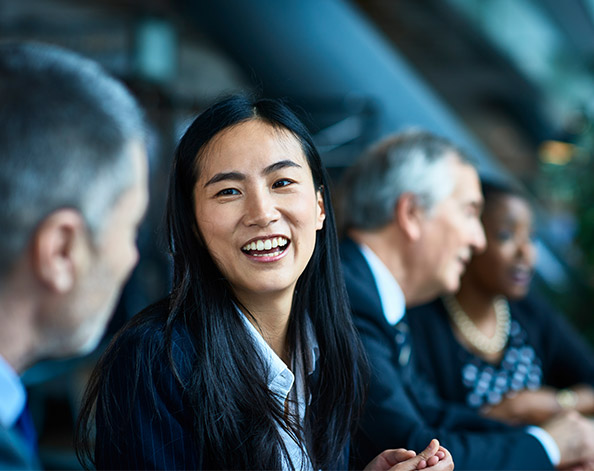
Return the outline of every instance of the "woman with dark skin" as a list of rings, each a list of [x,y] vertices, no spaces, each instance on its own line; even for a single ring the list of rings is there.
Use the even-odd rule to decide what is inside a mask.
[[[170,296],[139,313],[116,337],[96,367],[86,393],[78,430],[79,456],[102,469],[339,469],[348,467],[349,439],[362,403],[364,364],[361,347],[352,326],[338,260],[336,234],[326,174],[308,132],[288,108],[278,101],[231,97],[213,105],[196,118],[179,143],[171,171],[167,210],[167,226],[173,265],[173,285]],[[422,453],[401,449],[385,451],[370,463],[368,469],[402,471],[432,467],[437,471],[454,469],[451,455],[434,440]],[[96,443],[92,441],[93,418],[96,422]]]
[[[482,182],[485,205],[482,217],[488,248],[482,253],[474,255],[462,278],[459,292],[423,307],[410,318],[416,323],[434,321],[446,324],[449,333],[440,352],[419,352],[425,373],[430,375],[445,398],[462,402],[481,410],[487,416],[512,423],[541,424],[566,408],[590,415],[594,413],[594,354],[568,323],[532,295],[528,296],[536,259],[536,248],[533,236],[533,212],[525,195],[513,187],[497,183]],[[457,370],[446,379],[445,374],[428,372],[430,362],[440,357],[442,366],[449,362]]]

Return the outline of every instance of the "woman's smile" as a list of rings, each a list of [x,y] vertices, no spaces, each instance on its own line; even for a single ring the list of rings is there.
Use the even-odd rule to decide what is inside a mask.
[[[268,237],[257,238],[246,243],[241,249],[244,254],[249,257],[254,257],[254,261],[261,262],[270,262],[277,261],[285,255],[290,243],[289,239],[283,236],[266,236]]]

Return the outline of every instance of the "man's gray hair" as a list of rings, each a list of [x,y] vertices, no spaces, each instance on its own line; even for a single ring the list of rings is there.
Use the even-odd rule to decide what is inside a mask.
[[[142,142],[145,138],[144,118],[136,101],[121,83],[110,76],[95,62],[58,47],[34,43],[8,41],[0,43],[0,276],[6,274],[23,250],[38,225],[51,213],[62,208],[73,208],[81,213],[92,235],[101,230],[103,221],[121,194],[132,185],[136,177],[130,155],[130,144],[135,140]]]
[[[447,157],[454,155],[463,162],[473,165],[472,160],[447,139],[422,130],[409,130],[386,137],[373,146],[352,166],[346,170],[340,185],[338,203],[342,231],[353,228],[365,230],[372,230],[382,228],[393,219],[395,207],[401,195],[409,192],[415,196],[417,204],[429,211],[439,202],[453,192],[454,182],[451,177],[451,168]]]

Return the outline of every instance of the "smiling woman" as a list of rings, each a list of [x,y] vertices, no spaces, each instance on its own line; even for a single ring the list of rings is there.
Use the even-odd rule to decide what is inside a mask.
[[[102,469],[345,469],[348,464],[349,439],[362,403],[363,352],[352,325],[338,257],[336,232],[326,176],[319,156],[306,129],[282,102],[231,97],[212,106],[195,119],[178,145],[171,173],[167,209],[167,226],[174,271],[172,291],[168,297],[138,314],[120,331],[96,367],[87,390],[78,429],[78,456]],[[444,471],[452,468],[451,455],[434,441],[420,454],[407,450],[387,450],[371,463],[369,469],[409,470],[431,466]]]
[[[231,285],[239,302],[251,312],[266,312],[276,305],[274,319],[265,319],[268,325],[287,325],[293,295],[298,279],[303,272],[313,253],[316,241],[316,234],[324,225],[325,212],[322,188],[314,184],[313,176],[299,141],[287,129],[279,129],[263,121],[247,121],[226,130],[205,150],[199,164],[199,176],[194,188],[195,214],[201,236],[222,273]],[[276,329],[284,337],[284,331]]]

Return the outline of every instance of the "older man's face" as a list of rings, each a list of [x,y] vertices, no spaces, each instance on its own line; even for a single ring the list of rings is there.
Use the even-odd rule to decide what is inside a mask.
[[[84,250],[86,262],[80,265],[76,286],[66,302],[66,306],[55,321],[55,327],[60,343],[59,351],[52,352],[57,355],[89,353],[98,344],[112,315],[124,284],[138,260],[136,241],[137,231],[146,210],[148,202],[148,173],[146,152],[144,147],[137,142],[132,142],[129,148],[134,164],[136,178],[135,183],[120,196],[108,216],[96,242],[90,242]]]
[[[453,192],[440,202],[430,211],[424,215],[419,250],[423,260],[419,260],[420,268],[423,272],[424,286],[423,292],[427,293],[427,300],[446,292],[455,292],[459,287],[460,279],[474,251],[482,251],[486,245],[484,232],[480,219],[483,201],[478,174],[473,167],[462,162],[453,154],[449,159],[451,163],[451,177],[455,182]]]

